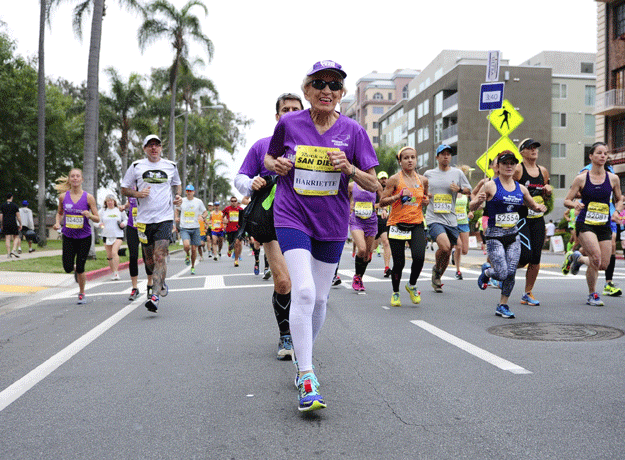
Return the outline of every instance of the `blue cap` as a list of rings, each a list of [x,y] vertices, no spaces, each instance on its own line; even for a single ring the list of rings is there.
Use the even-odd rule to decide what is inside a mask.
[[[186,186],[186,190],[189,191],[194,191],[195,189],[193,185],[191,184],[190,184]]]
[[[341,65],[331,60],[324,60],[315,63],[309,70],[307,73],[307,76],[310,76],[318,72],[325,70],[329,70],[337,72],[342,78],[346,78],[347,75],[345,71],[343,71]]]
[[[215,201],[214,204],[214,206],[218,206],[221,204],[217,201]]]
[[[437,156],[442,152],[448,149],[453,156],[453,150],[449,145],[445,144],[442,144],[437,148],[436,153]]]
[[[28,201],[26,200],[25,199],[22,203],[23,206],[28,206]]]

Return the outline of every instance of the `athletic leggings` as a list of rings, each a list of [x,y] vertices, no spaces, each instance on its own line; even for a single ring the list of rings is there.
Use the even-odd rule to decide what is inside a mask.
[[[423,224],[418,224],[412,229],[411,236],[409,243],[412,258],[412,262],[409,283],[411,286],[415,286],[424,264],[426,243],[424,228]],[[407,240],[402,240],[389,238],[389,242],[393,261],[392,274],[392,284],[393,292],[399,292],[399,287],[405,263],[405,245]]]
[[[492,266],[484,272],[486,275],[502,282],[502,286],[501,290],[503,296],[509,297],[515,285],[515,276],[520,256],[521,250],[520,237],[517,235],[514,241],[506,246],[498,239],[486,239],[487,251]]]
[[[84,238],[71,238],[64,235],[62,238],[62,257],[63,267],[66,273],[70,273],[74,271],[78,274],[84,273],[85,269],[85,265],[91,246],[91,235]]]

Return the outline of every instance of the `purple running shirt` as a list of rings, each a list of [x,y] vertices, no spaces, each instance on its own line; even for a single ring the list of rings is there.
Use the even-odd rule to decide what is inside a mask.
[[[276,174],[266,169],[264,165],[264,158],[267,152],[271,138],[270,136],[259,140],[255,143],[253,145],[248,152],[237,174],[242,174],[252,178],[259,176],[275,175]]]
[[[63,202],[64,220],[64,224],[62,228],[62,234],[66,237],[76,239],[81,239],[90,236],[92,232],[88,219],[82,215],[82,212],[90,209],[88,202],[88,193],[84,190],[82,195],[76,203],[73,202],[71,198],[71,191],[66,191]]]
[[[347,160],[361,170],[366,171],[378,165],[377,157],[366,132],[359,124],[344,115],[340,115],[331,128],[323,134],[319,134],[312,121],[309,109],[283,115],[279,121],[270,142],[268,153],[274,157],[284,156],[293,162],[294,166],[287,176],[279,176],[274,205],[274,221],[276,228],[292,228],[300,230],[310,237],[320,241],[342,241],[347,238],[349,218],[348,175],[334,170],[327,157],[327,151],[339,149],[345,153]]]

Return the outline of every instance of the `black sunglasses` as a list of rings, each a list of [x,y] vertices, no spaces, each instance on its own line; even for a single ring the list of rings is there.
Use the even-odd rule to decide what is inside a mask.
[[[322,79],[316,79],[311,81],[311,86],[318,90],[323,90],[327,85],[331,91],[338,91],[343,89],[343,83],[336,81],[330,81],[328,82]]]

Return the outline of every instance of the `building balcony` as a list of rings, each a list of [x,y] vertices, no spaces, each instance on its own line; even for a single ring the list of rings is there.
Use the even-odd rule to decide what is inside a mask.
[[[457,142],[458,140],[458,124],[454,124],[443,130],[442,135],[442,143],[445,144],[451,145]]]
[[[625,89],[613,89],[605,92],[597,94],[597,98],[594,115],[612,116],[625,113]]]
[[[620,165],[625,164],[625,147],[621,147],[613,150],[611,156],[610,161],[612,165]]]
[[[442,116],[447,117],[453,113],[458,111],[458,93],[456,92],[451,96],[443,100],[443,109]]]

